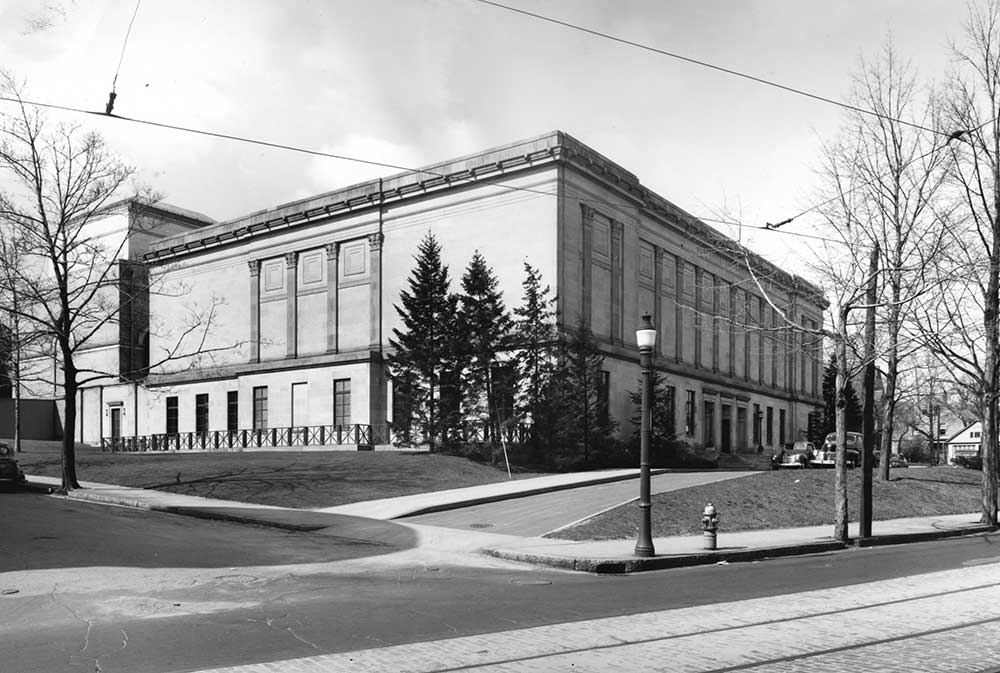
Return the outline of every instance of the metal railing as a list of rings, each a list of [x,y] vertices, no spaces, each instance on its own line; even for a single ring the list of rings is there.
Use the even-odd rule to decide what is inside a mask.
[[[416,445],[423,442],[419,435],[396,428],[390,424],[373,425],[365,424],[304,426],[246,430],[170,433],[116,438],[106,437],[101,440],[102,451],[109,452],[210,451],[237,451],[246,449],[313,447],[396,445]],[[442,440],[446,442],[482,443],[501,440],[511,444],[524,443],[528,440],[530,428],[527,424],[503,425],[498,429],[483,423],[465,423],[448,430]]]

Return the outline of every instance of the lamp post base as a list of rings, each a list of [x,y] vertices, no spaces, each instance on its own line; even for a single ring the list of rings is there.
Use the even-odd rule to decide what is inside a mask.
[[[637,544],[634,550],[634,556],[646,558],[655,556],[655,552],[654,548],[651,543],[647,545],[641,544]]]

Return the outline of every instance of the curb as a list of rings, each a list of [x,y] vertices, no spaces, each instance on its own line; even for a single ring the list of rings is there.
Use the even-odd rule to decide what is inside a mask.
[[[852,547],[863,548],[930,541],[954,537],[971,536],[997,532],[1000,527],[981,525],[949,530],[893,534],[855,539],[847,543],[836,540],[800,544],[729,551],[710,551],[645,558],[601,559],[550,555],[501,549],[482,549],[483,554],[501,559],[597,574],[621,574],[715,564],[754,561],[770,558],[797,556],[844,550]]]
[[[987,525],[976,525],[962,528],[912,533],[889,534],[856,539],[854,543],[857,547],[862,548],[927,541],[955,537],[994,533],[1000,528]]]
[[[155,511],[178,515],[210,520],[218,520],[236,523],[255,525],[299,532],[312,532],[329,527],[325,525],[309,524],[301,524],[292,522],[268,520],[251,516],[247,516],[216,511],[210,509],[206,510],[194,509],[182,506],[155,506],[148,509]]]
[[[599,478],[592,480],[532,488],[520,491],[475,497],[462,500],[420,507],[390,518],[393,520],[484,504],[506,500],[566,490],[639,478],[639,474],[626,474]],[[668,473],[674,471],[669,468],[658,468],[650,471],[651,476]]]
[[[758,548],[735,551],[720,551],[663,556],[648,558],[614,559],[595,559],[553,556],[497,549],[484,549],[485,554],[502,559],[550,566],[564,569],[601,574],[621,574],[713,564],[752,561],[771,558],[821,553],[846,549],[848,545],[838,541],[831,541],[789,546]]]

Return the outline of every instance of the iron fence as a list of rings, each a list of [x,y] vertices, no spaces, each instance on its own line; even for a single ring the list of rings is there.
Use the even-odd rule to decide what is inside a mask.
[[[420,445],[423,440],[410,429],[397,428],[390,424],[373,425],[365,424],[304,426],[246,430],[172,433],[127,437],[106,437],[101,440],[102,451],[109,452],[212,451],[236,451],[248,449],[352,446],[365,447],[379,445]],[[442,440],[475,444],[501,440],[513,444],[527,442],[530,429],[526,424],[506,425],[499,428],[481,423],[467,423],[450,429]]]

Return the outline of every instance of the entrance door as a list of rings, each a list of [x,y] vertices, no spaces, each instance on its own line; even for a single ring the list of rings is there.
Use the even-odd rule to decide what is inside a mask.
[[[722,407],[721,430],[721,453],[732,453],[732,447],[731,436],[732,438],[731,427],[732,422],[731,415],[731,405],[723,404]]]
[[[112,407],[110,410],[110,426],[111,437],[114,441],[121,437],[121,413],[122,409],[119,407]]]

